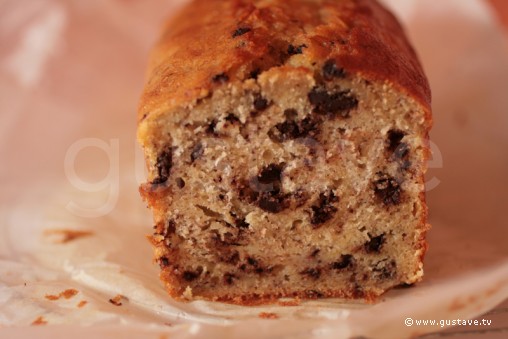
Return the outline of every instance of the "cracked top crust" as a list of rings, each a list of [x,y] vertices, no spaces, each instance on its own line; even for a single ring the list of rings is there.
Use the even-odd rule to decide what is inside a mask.
[[[322,69],[331,76],[339,76],[341,71],[356,73],[369,80],[387,82],[417,100],[428,112],[427,116],[430,121],[430,89],[422,68],[414,51],[405,37],[402,28],[393,15],[374,0],[231,0],[225,1],[195,0],[166,24],[161,38],[152,54],[146,83],[138,110],[138,124],[147,118],[151,119],[180,107],[190,107],[202,98],[209,96],[213,88],[230,81],[240,81],[255,77],[264,71],[278,66],[303,67],[315,71]],[[340,69],[332,69],[326,63],[333,59]]]

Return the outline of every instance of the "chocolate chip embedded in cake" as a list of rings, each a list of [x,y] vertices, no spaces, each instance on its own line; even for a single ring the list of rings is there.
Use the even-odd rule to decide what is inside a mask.
[[[179,300],[202,299],[247,304],[266,302],[282,297],[309,299],[332,297],[374,299],[392,287],[417,283],[423,276],[422,262],[426,249],[425,235],[428,228],[423,181],[428,153],[428,133],[431,126],[430,93],[427,81],[415,54],[394,17],[374,0],[278,0],[264,1],[194,0],[169,22],[161,40],[154,51],[139,111],[138,137],[145,154],[149,178],[139,191],[154,213],[155,225],[151,239],[163,281],[170,295]]]
[[[223,72],[224,73],[221,73],[217,74],[212,77],[212,80],[214,83],[223,84],[229,81],[229,76]]]
[[[335,78],[345,78],[346,74],[344,69],[338,67],[335,60],[331,59],[326,61],[322,69],[322,73],[324,78],[326,81],[330,81],[334,79]]]
[[[298,46],[295,46],[291,44],[288,46],[287,53],[287,54],[291,56],[294,55],[303,54],[303,49],[306,48],[307,48],[307,46],[306,44],[302,44]]]
[[[252,29],[248,27],[239,27],[233,32],[232,37],[235,38],[243,35],[251,31]]]

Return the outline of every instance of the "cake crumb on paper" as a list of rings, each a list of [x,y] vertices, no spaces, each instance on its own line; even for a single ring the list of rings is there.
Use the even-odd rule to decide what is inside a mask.
[[[62,298],[69,299],[73,297],[77,294],[79,293],[79,291],[75,289],[68,289],[62,292],[57,295],[45,295],[45,298],[52,301],[58,300]]]
[[[87,237],[93,235],[93,231],[78,230],[56,229],[50,230],[45,230],[44,234],[47,236],[52,238],[54,243],[59,244],[64,244],[80,238]]]
[[[89,302],[85,300],[81,300],[77,305],[78,308],[81,308],[85,306],[85,305]]]
[[[128,298],[120,294],[117,294],[116,296],[110,299],[109,300],[110,303],[116,306],[122,306],[124,301],[127,302],[128,300]]]
[[[44,318],[43,316],[40,316],[34,320],[34,321],[30,324],[34,326],[41,325],[46,325],[47,323],[47,322]]]

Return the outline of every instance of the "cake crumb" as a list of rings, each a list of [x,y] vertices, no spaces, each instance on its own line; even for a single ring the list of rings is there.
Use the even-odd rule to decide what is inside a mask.
[[[79,291],[75,289],[68,289],[62,292],[57,295],[45,295],[45,298],[52,301],[58,300],[62,298],[69,299],[73,297],[77,294],[79,293]]]
[[[116,306],[121,306],[123,305],[123,301],[127,302],[128,300],[128,298],[120,294],[117,294],[116,296],[110,299],[109,300],[110,303]]]
[[[78,308],[81,308],[85,306],[85,305],[89,302],[85,300],[81,300],[77,305]]]
[[[31,324],[33,326],[42,325],[46,325],[47,323],[47,322],[44,318],[43,316],[40,316],[34,320]]]
[[[262,319],[278,319],[279,317],[276,313],[270,312],[262,312],[257,316]]]
[[[57,244],[64,244],[77,239],[93,235],[93,232],[89,231],[79,230],[54,229],[53,229],[51,230],[45,230],[44,234],[53,238],[53,242]]]

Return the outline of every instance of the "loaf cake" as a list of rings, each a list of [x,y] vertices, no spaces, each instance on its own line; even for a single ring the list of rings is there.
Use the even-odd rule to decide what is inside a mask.
[[[285,296],[306,299],[333,297],[373,300],[390,288],[420,281],[423,274],[423,259],[427,246],[425,236],[428,229],[424,185],[431,114],[429,85],[415,53],[394,16],[374,0],[194,0],[168,22],[152,54],[148,74],[138,113],[138,139],[143,148],[148,169],[148,181],[140,186],[141,195],[153,212],[155,227],[150,238],[163,281],[170,295],[178,300],[213,300],[247,305],[273,301]]]

